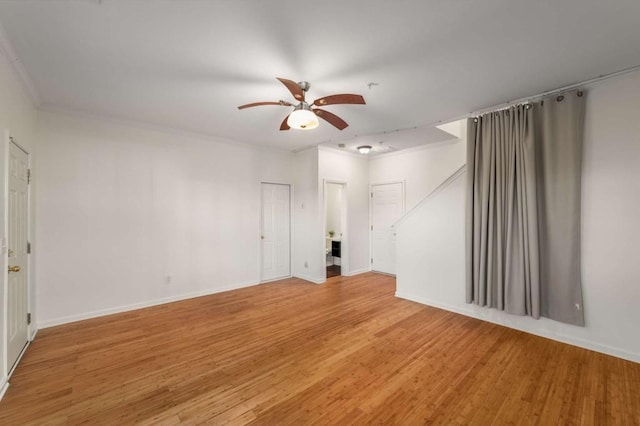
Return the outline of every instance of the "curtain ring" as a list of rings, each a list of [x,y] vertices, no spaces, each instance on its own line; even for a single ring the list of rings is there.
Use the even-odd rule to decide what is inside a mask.
[[[543,99],[540,103],[540,106],[543,106],[544,105],[544,101]]]
[[[582,97],[583,96],[583,92],[582,91],[578,91],[577,94],[578,97]]]
[[[531,104],[527,104],[526,107],[527,111],[528,110],[531,108]]]
[[[474,123],[478,123],[478,118],[477,117],[473,119]]]
[[[556,100],[559,102],[563,101],[564,100],[564,96],[563,95],[559,95],[561,96],[558,96]]]

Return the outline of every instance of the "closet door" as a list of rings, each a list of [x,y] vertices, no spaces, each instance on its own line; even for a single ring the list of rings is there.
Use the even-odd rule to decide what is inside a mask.
[[[28,158],[27,154],[14,143],[10,143],[9,168],[9,184],[8,217],[9,226],[8,241],[8,261],[7,350],[7,365],[10,371],[17,361],[28,340],[28,244],[27,240],[28,220],[28,183],[29,179]]]
[[[372,261],[372,270],[389,274],[395,274],[396,266],[396,237],[394,228],[391,227],[404,214],[403,183],[392,183],[388,184],[372,185],[371,206],[371,221]]]
[[[262,183],[262,204],[261,237],[262,266],[261,281],[267,281],[290,276],[290,185]]]

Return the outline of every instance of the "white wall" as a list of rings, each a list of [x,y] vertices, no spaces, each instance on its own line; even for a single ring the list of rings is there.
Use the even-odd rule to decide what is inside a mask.
[[[342,258],[343,275],[352,275],[370,270],[369,241],[369,164],[368,157],[355,154],[345,153],[331,148],[321,147],[319,151],[318,167],[319,171],[319,192],[323,192],[324,181],[335,181],[347,183],[343,196],[347,198],[347,212],[346,229],[343,229],[342,252],[348,251],[348,259]],[[318,246],[321,251],[321,256],[324,262],[324,241]]]
[[[0,398],[7,380],[6,339],[7,302],[6,298],[7,284],[7,253],[5,245],[8,237],[7,218],[8,193],[7,188],[8,170],[7,166],[9,141],[8,136],[12,136],[18,144],[29,152],[29,159],[32,165],[36,162],[34,132],[37,115],[36,111],[11,64],[15,59],[4,43],[0,28],[0,196],[2,200],[2,207],[0,211],[0,245],[2,249],[0,253],[0,267],[3,271],[0,285]],[[35,280],[34,268],[35,259],[35,254],[30,256],[30,309],[35,318],[36,311],[32,308],[35,302],[34,286]],[[35,247],[35,200],[32,199],[30,206],[30,238]],[[30,188],[33,194],[35,183]],[[31,332],[36,331],[33,326]]]
[[[324,270],[325,266],[323,245],[324,241],[322,216],[320,198],[318,187],[318,149],[314,147],[297,153],[294,156],[292,169],[295,188],[293,214],[294,219],[293,246],[293,261],[292,274],[297,277],[317,283],[321,283],[325,281]]]
[[[42,112],[38,124],[38,203],[37,220],[39,228],[38,297],[39,323],[46,326],[150,304],[254,284],[259,282],[260,182],[290,183],[291,154],[277,151],[265,151],[243,145],[168,133],[89,118]]]
[[[638,332],[640,313],[636,303],[640,298],[640,265],[637,248],[640,237],[640,119],[640,72],[603,82],[587,90],[587,101],[583,164],[582,213],[582,267],[585,327],[573,326],[545,319],[535,320],[528,317],[519,317],[465,303],[464,258],[464,175],[431,200],[420,206],[398,227],[398,256],[397,295],[406,298],[562,341],[640,362],[640,340]]]
[[[377,184],[404,181],[405,185],[405,207],[407,212],[412,208],[449,176],[462,166],[466,160],[466,138],[463,134],[463,139],[456,139],[431,145],[427,145],[371,158],[370,163],[370,184]]]

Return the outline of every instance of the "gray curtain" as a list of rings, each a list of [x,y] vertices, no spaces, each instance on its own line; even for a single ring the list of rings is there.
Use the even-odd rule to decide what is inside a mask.
[[[541,316],[576,325],[584,325],[580,275],[580,193],[582,134],[584,111],[584,95],[575,91],[534,104],[520,105],[468,120],[467,171],[466,259],[467,277],[466,292],[467,302],[498,309],[517,315]]]
[[[580,255],[582,146],[584,121],[585,97],[582,92],[574,91],[560,96],[548,98],[534,106],[537,138],[536,155],[538,162],[538,200],[540,255],[540,279],[541,315],[559,321],[571,324],[585,326],[582,305],[581,270]]]

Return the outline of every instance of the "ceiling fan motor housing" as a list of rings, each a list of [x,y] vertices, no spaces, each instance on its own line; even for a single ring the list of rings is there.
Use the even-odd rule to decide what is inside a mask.
[[[310,83],[309,83],[305,81],[301,81],[297,83],[300,88],[303,92],[307,92],[310,88]]]

